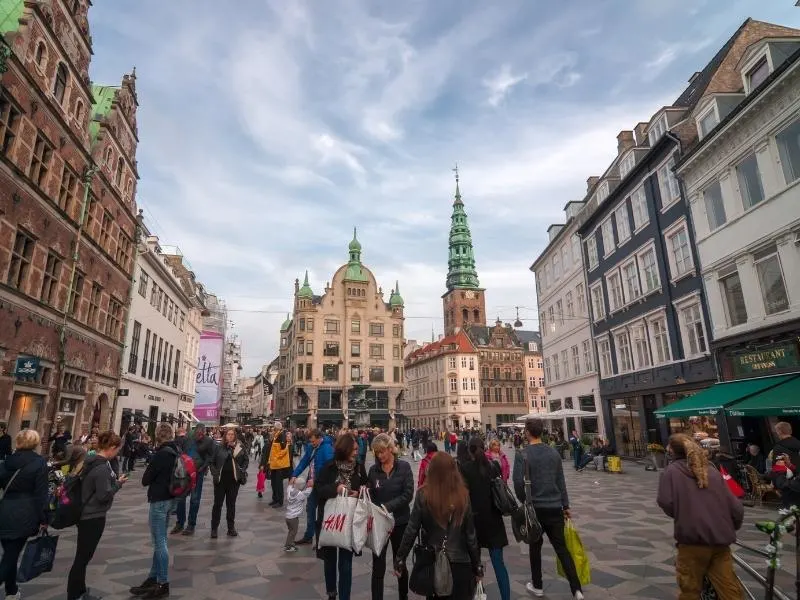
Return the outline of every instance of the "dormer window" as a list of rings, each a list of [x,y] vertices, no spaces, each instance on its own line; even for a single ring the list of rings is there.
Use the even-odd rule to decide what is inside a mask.
[[[621,162],[619,168],[619,172],[620,178],[624,178],[633,168],[635,165],[635,156],[634,152],[629,152]]]
[[[596,196],[598,205],[604,201],[609,195],[609,186],[608,181],[603,181],[597,188]]]
[[[701,140],[705,137],[716,127],[719,122],[719,120],[716,108],[716,102],[713,102],[709,109],[697,117],[697,126],[700,138]]]
[[[756,88],[768,77],[770,73],[769,65],[766,54],[754,67],[747,72],[746,76],[748,92],[752,92]]]
[[[667,128],[666,119],[666,115],[662,115],[648,128],[648,137],[651,148],[666,132]]]

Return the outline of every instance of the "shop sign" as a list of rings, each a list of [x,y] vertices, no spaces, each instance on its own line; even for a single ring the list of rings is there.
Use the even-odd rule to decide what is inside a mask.
[[[766,374],[773,371],[794,368],[800,366],[800,358],[795,344],[790,343],[770,347],[757,351],[738,354],[731,357],[734,372],[737,376]]]
[[[38,357],[18,357],[16,360],[15,374],[17,378],[31,378],[36,376],[40,365],[40,361]]]

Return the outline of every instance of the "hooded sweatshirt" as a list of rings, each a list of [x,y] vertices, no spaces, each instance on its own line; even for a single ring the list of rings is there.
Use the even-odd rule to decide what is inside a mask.
[[[93,454],[85,458],[81,476],[83,480],[81,491],[83,506],[81,521],[105,516],[110,509],[115,495],[120,488],[116,474],[107,458],[98,454]]]
[[[736,532],[742,525],[744,514],[743,505],[730,491],[720,473],[713,465],[708,464],[708,488],[700,488],[685,459],[679,459],[670,464],[663,473],[659,482],[657,502],[665,513],[674,520],[674,538],[678,544],[710,546],[728,546],[736,540]]]

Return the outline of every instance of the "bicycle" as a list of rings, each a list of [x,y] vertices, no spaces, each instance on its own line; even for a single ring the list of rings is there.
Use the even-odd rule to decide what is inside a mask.
[[[794,505],[791,509],[779,511],[779,519],[772,521],[762,521],[754,524],[758,530],[770,536],[769,543],[762,549],[736,541],[737,546],[749,552],[766,558],[768,566],[766,576],[761,574],[756,568],[737,553],[733,553],[733,560],[740,568],[764,588],[765,592],[764,600],[797,600],[800,596],[800,508]],[[775,585],[775,579],[776,573],[780,566],[780,552],[784,535],[794,532],[795,544],[796,573],[795,586],[795,598],[790,596]],[[717,600],[716,592],[708,579],[705,579],[701,600]],[[748,600],[759,600],[737,574],[737,578]]]

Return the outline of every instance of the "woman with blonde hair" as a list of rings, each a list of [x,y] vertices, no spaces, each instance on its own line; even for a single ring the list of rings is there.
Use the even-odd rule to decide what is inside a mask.
[[[19,600],[20,596],[17,584],[17,567],[18,559],[28,537],[35,535],[41,527],[46,527],[47,522],[45,513],[48,496],[48,472],[46,459],[35,451],[40,442],[40,436],[35,430],[25,429],[17,434],[15,440],[16,451],[0,464],[0,487],[3,491],[3,497],[0,501],[0,541],[4,553],[0,562],[0,582],[5,584],[5,597],[10,600]]]
[[[503,481],[507,482],[510,475],[510,464],[506,455],[502,450],[500,439],[495,437],[488,444],[488,449],[485,454],[487,459],[498,464]]]
[[[677,546],[676,571],[680,591],[679,600],[694,600],[700,597],[703,586],[703,579],[707,576],[713,585],[720,600],[741,600],[742,591],[734,572],[730,546],[736,539],[736,532],[742,525],[744,511],[741,503],[729,490],[719,471],[710,463],[704,450],[686,434],[675,434],[669,438],[668,449],[674,460],[663,473],[659,482],[657,502],[664,512],[674,520],[674,536]]]
[[[370,495],[373,503],[381,506],[395,518],[395,524],[387,544],[380,556],[372,555],[372,573],[371,584],[372,600],[383,600],[383,592],[388,546],[392,546],[393,556],[396,556],[410,517],[410,506],[414,493],[414,482],[412,470],[408,462],[399,460],[399,451],[393,437],[382,432],[373,438],[372,447],[376,462],[371,466],[367,476]],[[408,600],[408,576],[404,574],[399,578],[398,587],[400,600]]]
[[[469,499],[469,493],[454,459],[446,453],[440,451],[434,455],[429,465],[425,484],[418,490],[410,517],[399,548],[394,557],[394,573],[400,578],[406,571],[405,560],[412,548],[418,534],[422,529],[422,544],[439,551],[446,539],[446,553],[450,563],[453,584],[450,596],[437,598],[441,600],[462,600],[473,598],[477,581],[483,577],[483,568],[480,562],[480,554]]]

